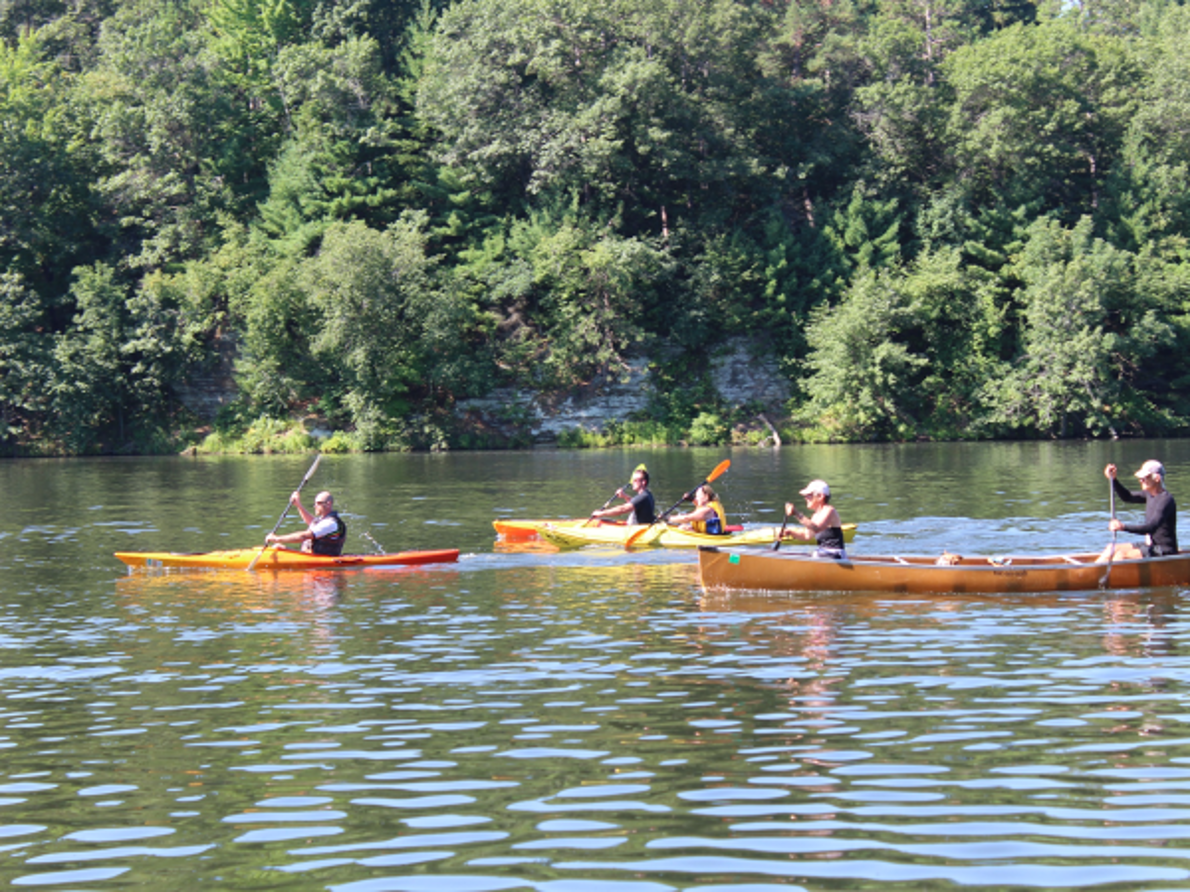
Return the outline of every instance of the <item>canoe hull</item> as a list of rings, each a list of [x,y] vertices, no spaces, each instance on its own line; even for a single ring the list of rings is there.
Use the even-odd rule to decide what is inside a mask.
[[[1095,554],[992,558],[967,558],[957,565],[939,565],[931,557],[857,557],[844,561],[817,559],[804,554],[750,553],[704,548],[699,551],[700,576],[704,589],[801,592],[842,592],[865,591],[908,593],[1017,593],[1094,590],[1099,588],[1126,589],[1190,585],[1190,553],[1158,558],[1113,562],[1109,570],[1106,564],[1095,564]]]
[[[648,530],[633,543],[633,547],[674,547],[681,548],[771,545],[776,539],[779,529],[772,527],[759,528],[721,535],[711,535],[682,530],[660,523]],[[554,526],[546,524],[539,531],[540,536],[558,547],[572,548],[590,545],[600,545],[624,547],[628,539],[643,527],[611,525],[599,527]],[[807,535],[802,538],[789,538],[789,529],[783,542],[793,544],[812,544],[813,538]],[[843,527],[845,541],[851,541],[855,534],[855,524],[848,524]]]
[[[130,567],[216,569],[246,569],[259,554],[259,559],[253,569],[259,571],[296,570],[300,571],[352,569],[456,562],[460,551],[453,549],[410,551],[386,554],[327,556],[312,555],[279,548],[267,548],[262,551],[257,548],[198,553],[140,552],[116,553],[115,557]]]

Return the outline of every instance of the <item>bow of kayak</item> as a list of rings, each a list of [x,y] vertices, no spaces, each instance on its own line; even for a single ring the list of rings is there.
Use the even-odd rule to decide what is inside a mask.
[[[318,570],[351,569],[456,562],[460,552],[456,549],[421,550],[382,554],[347,554],[335,557],[316,555],[274,547],[262,549],[255,548],[196,553],[148,552],[116,552],[115,557],[130,567],[156,568],[247,569],[259,555],[254,570]]]

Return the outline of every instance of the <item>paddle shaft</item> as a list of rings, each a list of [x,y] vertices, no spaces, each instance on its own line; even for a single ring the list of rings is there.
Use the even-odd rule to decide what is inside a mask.
[[[786,513],[778,535],[773,546],[773,551],[778,551],[788,523],[791,513]]]
[[[319,465],[322,455],[323,454],[319,453],[301,481],[298,486],[296,492],[300,493]],[[283,523],[292,505],[292,497],[291,497],[276,524],[269,535],[274,535]],[[260,550],[247,567],[247,571],[252,571],[269,544],[267,535],[265,541]]]
[[[716,479],[728,470],[731,463],[731,459],[725,459],[699,484],[686,493],[680,499],[648,525],[631,535],[625,542],[625,549],[630,548],[633,544],[653,527],[665,519],[684,502],[692,498],[694,493],[702,486],[708,484]]]
[[[1117,531],[1112,529],[1110,549],[1104,572],[1100,580],[1100,588],[1106,588],[1109,580],[1114,553],[1116,549]],[[1111,519],[1115,520],[1116,515],[1115,506],[1115,489],[1114,480],[1109,478],[1109,500]]]

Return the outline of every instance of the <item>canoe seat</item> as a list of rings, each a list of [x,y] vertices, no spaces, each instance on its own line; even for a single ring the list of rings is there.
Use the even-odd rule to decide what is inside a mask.
[[[991,556],[987,559],[989,564],[996,566],[1009,566],[1012,562],[1011,558],[1000,556]]]
[[[1068,555],[1061,555],[1066,562],[1077,565],[1082,565],[1083,562],[1075,558]]]
[[[899,563],[909,565],[910,562],[899,556],[894,556],[894,560]]]

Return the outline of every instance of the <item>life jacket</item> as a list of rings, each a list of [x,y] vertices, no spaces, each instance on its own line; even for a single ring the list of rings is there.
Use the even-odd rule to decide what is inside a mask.
[[[345,541],[347,529],[345,523],[339,516],[337,512],[332,510],[326,516],[334,519],[337,526],[335,533],[328,535],[314,538],[311,543],[312,554],[328,556],[341,556]]]
[[[713,535],[725,535],[727,525],[725,513],[720,502],[716,500],[708,503],[715,513],[713,517],[704,521],[692,521],[691,526],[693,531]]]

